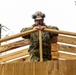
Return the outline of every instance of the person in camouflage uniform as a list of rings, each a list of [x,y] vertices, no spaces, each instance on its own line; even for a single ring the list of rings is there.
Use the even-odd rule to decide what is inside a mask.
[[[40,61],[39,47],[39,39],[38,32],[34,32],[34,33],[29,34],[31,35],[24,36],[21,38],[29,39],[30,41],[30,46],[28,52],[30,52],[30,58],[31,56],[30,61]],[[52,59],[51,50],[51,45],[50,47],[51,43],[51,38],[52,40],[53,36],[58,36],[58,34],[55,34],[47,32],[42,32],[42,49],[43,53],[42,51],[43,55],[43,61],[51,60]],[[35,24],[34,23],[31,27],[25,28],[22,29],[21,32],[27,31],[31,29],[35,28],[39,30],[43,30],[45,28],[53,29],[58,30],[58,28],[54,26],[49,26],[45,25],[44,21],[45,15],[46,14],[41,13],[43,12],[38,11],[36,12],[34,12],[36,13],[32,15],[33,20],[34,18]]]

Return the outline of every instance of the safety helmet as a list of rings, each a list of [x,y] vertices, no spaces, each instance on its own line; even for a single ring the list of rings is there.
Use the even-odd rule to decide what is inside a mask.
[[[37,20],[45,18],[45,14],[40,11],[35,12],[32,16],[32,18]]]

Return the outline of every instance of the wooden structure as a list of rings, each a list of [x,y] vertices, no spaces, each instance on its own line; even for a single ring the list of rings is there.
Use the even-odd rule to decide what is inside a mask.
[[[52,59],[55,59],[50,61],[44,62],[41,60],[41,62],[31,62],[29,61],[30,57],[28,56],[29,52],[28,54],[28,48],[24,48],[23,50],[15,51],[17,49],[21,49],[19,48],[22,47],[29,45],[30,41],[28,39],[22,40],[17,41],[6,44],[0,46],[0,53],[6,52],[7,53],[7,51],[14,51],[16,52],[14,52],[7,54],[0,56],[0,75],[76,75],[76,70],[75,72],[76,66],[76,53],[75,55],[76,51],[76,33],[63,31],[58,30],[46,29],[43,31],[47,31],[60,34],[66,34],[64,35],[59,35],[58,37],[54,37],[52,40],[52,45],[51,43],[52,49]],[[4,38],[0,39],[0,42],[2,42],[16,38],[26,35],[27,35],[36,31],[38,30],[34,29],[32,30],[30,30],[26,32],[24,32],[17,34]],[[23,58],[18,58],[21,57]],[[17,58],[19,59],[16,59]]]

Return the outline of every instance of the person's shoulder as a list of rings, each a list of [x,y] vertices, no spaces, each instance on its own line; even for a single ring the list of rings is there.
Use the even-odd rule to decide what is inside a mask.
[[[33,28],[33,26],[28,27],[22,28],[20,32],[23,32],[29,30]]]
[[[47,28],[59,30],[60,29],[56,26],[54,26],[48,25]]]

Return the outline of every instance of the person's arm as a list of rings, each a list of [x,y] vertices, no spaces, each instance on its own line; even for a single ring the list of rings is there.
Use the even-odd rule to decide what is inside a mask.
[[[33,28],[29,27],[27,28],[21,28],[23,29],[19,32],[24,32],[29,30]],[[30,39],[30,35],[25,35],[27,36],[22,36],[22,38],[29,39]]]
[[[58,27],[54,26],[49,26],[46,28],[57,30],[59,30]],[[54,36],[58,36],[58,34],[52,33],[51,32],[52,38]]]

